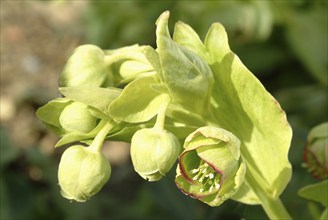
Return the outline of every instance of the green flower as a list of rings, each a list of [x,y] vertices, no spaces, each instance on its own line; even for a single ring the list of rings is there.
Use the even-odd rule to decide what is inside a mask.
[[[211,206],[217,206],[226,200],[230,198],[237,192],[243,181],[246,170],[246,167],[240,155],[240,140],[231,133],[223,129],[208,126],[206,127],[201,127],[187,137],[185,141],[184,148],[185,148],[179,159],[179,164],[177,170],[176,183],[178,187],[182,192]]]
[[[60,87],[83,86],[101,86],[108,78],[112,78],[112,73],[107,69],[105,61],[105,55],[103,51],[98,47],[94,45],[82,45],[75,49],[74,53],[72,54],[64,68],[64,69],[60,76],[59,81]]]
[[[328,122],[319,125],[313,128],[310,132],[307,139],[307,143],[304,152],[304,156],[305,165],[310,173],[316,178],[321,179],[326,179],[328,176]]]
[[[59,165],[58,176],[59,184],[61,188],[61,192],[62,196],[66,198],[71,200],[75,200],[79,202],[83,202],[87,200],[101,190],[103,186],[108,180],[110,176],[111,172],[111,168],[109,163],[107,160],[100,152],[94,151],[90,148],[80,145],[76,145],[67,149],[63,154]]]
[[[65,107],[61,113],[59,119],[59,121],[64,130],[68,132],[84,133],[88,133],[89,132],[96,127],[97,123],[97,118],[90,114],[90,112],[87,105],[77,102],[72,102]]]
[[[134,168],[139,175],[145,179],[151,181],[156,181],[162,178],[172,167],[177,159],[180,152],[180,144],[176,136],[168,131],[163,129],[151,128],[145,128],[137,131],[133,136],[131,142],[131,157]]]

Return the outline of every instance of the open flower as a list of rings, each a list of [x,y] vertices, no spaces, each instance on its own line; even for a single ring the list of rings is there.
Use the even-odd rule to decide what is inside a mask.
[[[137,131],[133,136],[131,142],[131,157],[134,168],[139,175],[145,179],[151,181],[156,181],[162,178],[172,167],[176,161],[180,152],[180,144],[176,136],[168,131],[163,129],[151,128],[145,128]]]
[[[187,137],[185,141],[184,148],[185,148],[179,159],[179,164],[177,169],[176,184],[184,193],[205,203],[211,206],[217,206],[232,196],[237,192],[243,181],[246,170],[246,167],[240,155],[240,143],[239,139],[229,132],[223,129],[208,126],[206,127],[201,127]]]
[[[107,159],[98,151],[94,151],[88,147],[84,147],[80,145],[76,145],[67,149],[63,154],[59,165],[58,176],[59,184],[61,188],[61,193],[63,197],[80,202],[84,202],[101,190],[103,186],[108,180],[110,176],[111,172],[111,168],[109,163]]]

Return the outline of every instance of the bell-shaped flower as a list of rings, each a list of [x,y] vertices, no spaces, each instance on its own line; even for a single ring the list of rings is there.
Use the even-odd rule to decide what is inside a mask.
[[[238,190],[244,179],[246,167],[240,154],[240,142],[238,138],[231,133],[223,129],[214,127],[206,126],[198,129],[187,137],[185,141],[183,153],[179,156],[179,163],[177,168],[176,185],[182,192],[211,206],[217,206],[234,195]]]
[[[66,132],[87,133],[89,132],[96,127],[97,123],[97,118],[92,115],[89,110],[88,106],[82,103],[78,102],[72,102],[65,107],[61,113],[59,119],[60,124],[62,127]]]
[[[108,78],[112,78],[112,73],[108,69],[105,62],[105,55],[102,49],[94,45],[83,45],[76,48],[74,52],[70,57],[67,62],[60,76],[59,81],[60,87],[83,86],[101,86]]]
[[[73,200],[80,202],[84,202],[101,190],[103,186],[108,180],[110,176],[111,172],[111,168],[109,163],[107,159],[100,152],[92,150],[90,147],[84,147],[81,145],[76,145],[68,148],[63,154],[59,165],[58,176],[59,184],[61,188],[61,192],[62,196],[68,199]]]
[[[310,173],[316,178],[321,179],[326,179],[328,176],[328,122],[325,122],[312,128],[312,129],[308,135],[307,142],[304,152],[304,156],[305,165]]]
[[[134,168],[137,173],[142,177],[147,180],[152,181],[156,181],[162,178],[172,167],[176,161],[180,152],[181,147],[179,142],[176,136],[172,133],[168,131],[163,129],[153,128],[144,128],[137,131],[133,136],[131,142],[131,157]]]

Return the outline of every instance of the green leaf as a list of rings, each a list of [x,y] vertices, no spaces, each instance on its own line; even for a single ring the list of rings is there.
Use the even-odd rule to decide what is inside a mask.
[[[291,178],[291,165],[288,160],[288,152],[292,135],[291,129],[286,119],[285,113],[281,108],[278,102],[268,93],[260,82],[243,64],[236,55],[230,51],[225,30],[221,24],[217,23],[212,25],[206,37],[205,45],[209,55],[208,61],[215,78],[214,89],[212,94],[211,109],[216,124],[233,133],[241,140],[241,151],[247,165],[246,180],[248,175],[252,175],[266,192],[274,198],[278,198]],[[251,204],[260,203],[259,199],[256,198],[253,187],[245,182],[241,191],[237,193],[236,198],[239,201]]]
[[[143,77],[135,80],[127,85],[124,89],[122,93],[117,99],[113,101],[109,108],[110,114],[115,120],[119,121],[123,121],[133,123],[144,122],[149,120],[157,114],[162,103],[167,101],[167,94],[162,94],[155,91],[150,86],[158,83],[154,77]]]
[[[200,39],[198,35],[189,25],[180,21],[175,24],[173,38],[173,40],[179,44],[184,46],[191,50],[203,58],[206,59],[207,53],[206,49],[203,43]]]
[[[318,202],[325,206],[327,209],[328,205],[328,193],[327,195],[328,189],[328,180],[327,180],[322,181],[322,182],[309,185],[304,187],[298,191],[299,196],[300,196],[307,199]]]
[[[65,133],[61,138],[56,144],[55,147],[60,147],[66,144],[72,143],[75,142],[84,142],[87,140],[93,139],[98,133],[104,125],[105,124],[109,122],[106,120],[102,120],[94,129],[87,133],[79,133],[75,132]]]
[[[73,101],[67,98],[56,98],[45,105],[39,108],[36,112],[36,116],[44,122],[44,124],[57,134],[61,136],[64,132],[60,124],[59,119],[61,113],[66,106],[72,102]]]
[[[157,50],[162,68],[162,73],[161,80],[166,84],[173,102],[179,103],[185,108],[198,113],[204,111],[209,99],[213,83],[213,78],[212,73],[207,63],[193,52],[191,50],[176,43],[171,39],[168,28],[168,24],[169,12],[164,12],[157,21],[157,28],[156,32],[157,38]]]
[[[143,53],[146,58],[148,61],[152,66],[155,71],[161,76],[162,76],[161,64],[160,63],[159,57],[155,49],[150,46],[144,46],[143,49]]]
[[[66,97],[72,100],[83,103],[89,106],[91,106],[101,111],[104,115],[109,115],[109,113],[108,109],[110,105],[113,101],[115,99],[121,94],[121,90],[116,88],[105,88],[95,87],[80,86],[76,87],[65,87],[59,88],[60,92]]]

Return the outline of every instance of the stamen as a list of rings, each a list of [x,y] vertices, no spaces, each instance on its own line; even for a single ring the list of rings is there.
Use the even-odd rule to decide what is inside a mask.
[[[202,173],[205,173],[207,169],[207,167],[205,167],[202,171]]]
[[[199,169],[198,168],[196,169],[191,170],[191,174],[194,174],[199,172]]]
[[[211,193],[213,192],[211,191],[218,190],[220,187],[220,179],[221,175],[216,173],[210,165],[205,162],[206,161],[201,160],[199,165],[198,168],[193,169],[190,171],[190,175],[191,173],[193,177],[192,179],[196,181],[196,180],[204,186],[198,190],[202,193],[205,191],[209,191]]]

